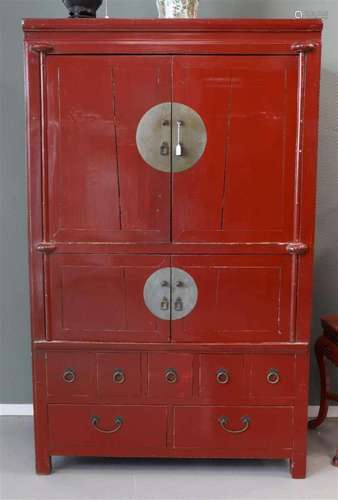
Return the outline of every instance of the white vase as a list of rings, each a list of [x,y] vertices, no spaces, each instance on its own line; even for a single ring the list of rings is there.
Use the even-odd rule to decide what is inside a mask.
[[[156,0],[158,10],[160,18],[196,18],[199,4],[199,0]]]

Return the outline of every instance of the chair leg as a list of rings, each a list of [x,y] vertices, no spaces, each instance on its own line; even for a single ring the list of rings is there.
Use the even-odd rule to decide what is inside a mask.
[[[336,467],[338,467],[338,447],[336,450],[336,453],[334,457],[333,458],[332,465]]]
[[[321,396],[320,401],[320,406],[318,416],[313,420],[308,423],[308,428],[313,429],[317,427],[323,422],[327,415],[328,410],[327,389],[327,383],[326,370],[323,352],[322,347],[322,342],[323,336],[316,341],[315,347],[315,351],[320,377]]]

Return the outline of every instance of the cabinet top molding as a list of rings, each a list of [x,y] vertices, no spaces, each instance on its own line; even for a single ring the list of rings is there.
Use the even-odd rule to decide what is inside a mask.
[[[86,32],[90,31],[145,32],[255,32],[318,32],[322,31],[323,24],[321,19],[219,19],[124,19],[112,18],[110,19],[24,19],[22,22],[23,30],[27,32],[34,31],[47,31]]]

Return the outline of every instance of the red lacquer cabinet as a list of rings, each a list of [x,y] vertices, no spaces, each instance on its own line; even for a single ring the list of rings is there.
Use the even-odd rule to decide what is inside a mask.
[[[52,455],[142,457],[221,457],[290,459],[292,477],[304,477],[306,468],[306,438],[309,334],[310,326],[321,21],[311,20],[25,20],[29,220],[33,369],[37,473],[50,473]]]

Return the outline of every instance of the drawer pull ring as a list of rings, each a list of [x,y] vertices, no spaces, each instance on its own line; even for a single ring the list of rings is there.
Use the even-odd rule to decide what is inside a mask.
[[[166,382],[170,384],[174,384],[177,382],[178,378],[177,373],[175,369],[170,368],[165,371],[165,374]]]
[[[96,416],[92,416],[90,419],[93,426],[97,431],[102,433],[109,434],[115,433],[119,431],[121,428],[123,424],[123,418],[119,416],[115,417],[114,420],[114,424],[117,426],[113,429],[109,430],[102,429],[98,427],[98,425],[100,421],[100,417]]]
[[[280,375],[278,370],[273,368],[271,369],[270,369],[267,375],[267,382],[271,384],[275,384],[279,383],[280,379]]]
[[[116,369],[113,373],[112,379],[113,377],[113,382],[117,384],[122,384],[126,381],[126,377],[124,371],[120,369]]]
[[[244,432],[247,431],[250,425],[250,418],[246,416],[241,417],[241,420],[244,425],[241,429],[237,430],[233,430],[226,427],[229,421],[228,417],[223,416],[218,419],[218,420],[223,430],[224,430],[229,433],[235,434],[239,434]]]
[[[216,377],[217,383],[222,384],[226,384],[228,383],[230,379],[228,371],[222,368],[220,369],[218,369],[217,372]]]
[[[69,368],[65,370],[63,374],[63,380],[67,383],[71,383],[75,382],[76,378],[76,373],[74,369],[70,368]]]

